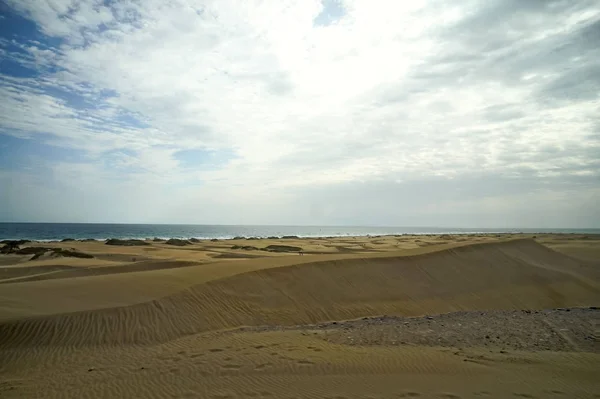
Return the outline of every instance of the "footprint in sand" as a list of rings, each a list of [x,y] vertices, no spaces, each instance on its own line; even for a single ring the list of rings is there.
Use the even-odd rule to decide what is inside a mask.
[[[231,370],[238,370],[242,368],[242,366],[241,365],[233,364],[226,364],[221,366],[222,369]]]
[[[8,381],[4,382],[0,382],[0,392],[9,391],[13,391],[20,387],[21,383],[17,381]]]
[[[233,394],[229,393],[218,393],[216,394],[211,395],[211,396],[212,399],[233,399],[237,397]]]
[[[247,392],[243,392],[244,397],[254,398],[258,397],[262,397],[262,398],[266,397],[270,397],[274,394],[268,391],[261,391],[257,392],[253,391],[245,391]]]
[[[272,363],[262,363],[264,364],[260,364],[256,366],[255,365],[255,370],[263,370],[272,366]]]

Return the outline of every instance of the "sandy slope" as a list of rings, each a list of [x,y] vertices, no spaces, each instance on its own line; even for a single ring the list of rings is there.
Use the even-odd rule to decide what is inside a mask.
[[[120,248],[114,252],[123,258],[153,252],[158,256],[118,263],[96,243],[71,244],[98,256],[90,263],[69,260],[59,269],[56,260],[22,262],[10,267],[29,270],[12,270],[0,279],[0,284],[0,333],[0,395],[11,397],[196,397],[223,398],[250,397],[380,398],[395,397],[588,397],[600,392],[595,376],[600,364],[598,353],[512,352],[510,357],[489,353],[484,362],[471,362],[445,348],[413,346],[363,346],[324,341],[319,334],[289,331],[219,333],[223,330],[243,326],[306,324],[387,314],[409,316],[444,313],[458,310],[525,309],[599,305],[600,291],[592,249],[586,251],[585,261],[573,257],[577,251],[556,252],[530,239],[507,240],[503,237],[485,237],[419,239],[393,238],[293,241],[320,254],[302,256],[258,253],[262,258],[225,260],[206,253],[227,253],[230,243],[212,243],[205,251],[156,247],[154,252],[139,248]],[[475,345],[464,350],[476,357],[489,350]]]

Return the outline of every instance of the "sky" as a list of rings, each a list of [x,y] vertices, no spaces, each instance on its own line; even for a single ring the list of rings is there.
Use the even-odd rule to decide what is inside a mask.
[[[596,0],[416,0],[410,1],[382,0],[0,0],[0,221],[241,224],[496,227],[600,227],[600,3]]]

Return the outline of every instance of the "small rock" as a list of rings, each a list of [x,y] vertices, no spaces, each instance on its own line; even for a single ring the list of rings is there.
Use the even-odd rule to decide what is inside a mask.
[[[88,371],[89,372],[95,371],[97,369],[93,368],[89,368]]]

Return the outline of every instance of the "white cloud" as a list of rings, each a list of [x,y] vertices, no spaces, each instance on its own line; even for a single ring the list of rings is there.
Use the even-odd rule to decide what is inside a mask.
[[[186,203],[185,210],[216,205],[215,197],[236,197],[231,203],[263,209],[266,202],[280,214],[293,213],[277,190],[306,191],[370,182],[416,181],[432,177],[461,180],[480,173],[519,179],[533,172],[539,179],[578,176],[600,177],[600,142],[591,136],[600,96],[547,103],[557,80],[567,73],[564,62],[548,57],[584,27],[591,25],[600,12],[593,2],[581,2],[579,7],[511,4],[525,9],[509,24],[493,19],[512,11],[500,1],[455,3],[439,1],[344,1],[345,16],[329,26],[312,26],[322,7],[319,1],[119,1],[109,6],[98,0],[8,1],[14,9],[36,22],[44,34],[65,40],[59,48],[36,43],[21,44],[30,57],[20,63],[39,68],[41,75],[34,78],[1,78],[0,127],[9,133],[86,151],[89,161],[85,164],[51,163],[54,179],[105,194],[125,189],[110,177],[118,171],[133,199],[151,198],[152,207],[172,202],[168,215],[178,215],[175,203]],[[209,171],[184,169],[175,157],[178,150],[198,148],[235,153],[235,157]],[[589,66],[600,62],[597,50],[589,45],[575,62]],[[89,104],[73,104],[50,90],[58,89],[86,98]],[[256,222],[278,222],[264,210]],[[142,124],[130,123],[126,116],[135,116]],[[227,210],[214,213],[225,220]],[[591,88],[598,77],[590,74]],[[151,220],[142,214],[134,220]]]

